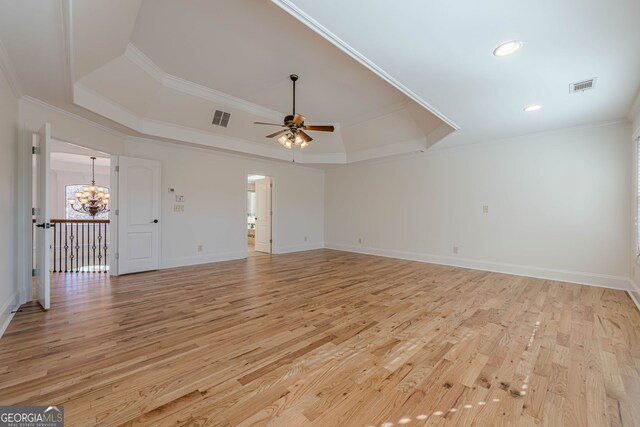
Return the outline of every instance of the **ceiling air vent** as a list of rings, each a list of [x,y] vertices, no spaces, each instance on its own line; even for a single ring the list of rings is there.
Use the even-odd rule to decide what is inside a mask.
[[[227,127],[230,117],[230,113],[225,112],[218,110],[216,110],[211,124],[223,127]]]
[[[597,78],[593,78],[591,79],[574,83],[573,82],[570,86],[570,93],[581,92],[585,92],[583,91],[594,89],[595,87],[596,82]]]

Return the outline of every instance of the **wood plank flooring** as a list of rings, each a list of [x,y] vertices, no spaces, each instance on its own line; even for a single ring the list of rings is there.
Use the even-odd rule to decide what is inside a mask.
[[[101,425],[284,426],[473,426],[640,426],[640,314],[622,291],[333,251],[320,250],[278,256],[256,255],[249,259],[111,278],[103,274],[80,274],[54,284],[51,310],[45,313],[32,303],[17,314],[0,342],[0,405],[37,404],[64,404],[67,426]]]

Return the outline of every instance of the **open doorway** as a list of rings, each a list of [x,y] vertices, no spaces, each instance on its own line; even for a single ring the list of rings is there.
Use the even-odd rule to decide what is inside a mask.
[[[272,253],[272,221],[273,217],[272,202],[273,179],[268,176],[253,174],[247,175],[247,247],[250,255],[256,252],[268,253]]]
[[[108,154],[53,138],[51,124],[45,122],[38,131],[26,134],[19,153],[19,173],[25,183],[20,187],[19,227],[24,230],[17,249],[22,254],[20,266],[21,301],[36,301],[46,310],[50,309],[52,301],[68,292],[70,285],[86,283],[89,275],[76,273],[95,273],[90,276],[108,282],[109,261],[112,255],[109,213],[112,186],[110,164],[112,159]],[[100,203],[95,213],[103,215],[91,215],[92,207],[96,207],[95,201]],[[71,212],[86,213],[87,219]]]
[[[48,265],[52,283],[59,284],[72,280],[72,275],[79,273],[107,273],[109,269],[110,233],[110,217],[109,200],[111,196],[110,179],[110,155],[51,138],[49,145],[49,175],[47,193],[49,233]],[[33,299],[38,299],[38,286],[33,286]],[[37,224],[35,217],[32,220],[34,237]],[[33,259],[37,259],[34,240]],[[34,198],[36,190],[34,185]]]

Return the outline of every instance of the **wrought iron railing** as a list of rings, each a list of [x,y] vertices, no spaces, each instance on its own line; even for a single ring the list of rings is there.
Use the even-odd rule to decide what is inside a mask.
[[[108,268],[109,233],[110,221],[106,220],[53,219],[49,221],[54,225],[51,252],[52,260],[51,264],[53,273],[74,273],[97,272],[106,273]]]

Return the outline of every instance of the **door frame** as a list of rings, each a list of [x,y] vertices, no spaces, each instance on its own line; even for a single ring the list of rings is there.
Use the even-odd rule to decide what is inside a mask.
[[[19,293],[19,305],[23,304],[33,299],[32,286],[33,248],[32,232],[33,228],[32,221],[33,193],[33,156],[32,151],[34,131],[31,131],[25,122],[19,129],[18,160],[18,164],[17,225],[18,229],[17,250],[18,254],[17,261],[17,277]]]
[[[272,186],[270,191],[271,201],[271,250],[270,254],[274,254],[277,253],[276,246],[277,248],[277,236],[275,231],[277,222],[277,196],[276,198],[277,191],[276,178],[274,175],[264,172],[254,172],[250,170],[246,170],[244,176],[244,195],[245,203],[243,229],[242,233],[243,239],[244,251],[247,257],[249,252],[248,248],[247,225],[246,216],[247,218],[248,206],[247,194],[248,188],[248,175],[261,175],[270,178]]]
[[[16,267],[18,294],[18,304],[21,305],[33,300],[32,283],[33,249],[32,234],[33,180],[33,155],[32,151],[33,141],[33,134],[38,132],[38,126],[25,122],[18,127],[18,157],[17,172],[18,176],[17,195],[17,232],[18,236],[16,249],[18,256]],[[60,138],[55,135],[55,125],[50,121],[51,125],[51,139],[96,151],[105,152],[100,148],[95,148],[88,145],[70,141],[64,138]],[[111,215],[111,239],[117,227],[117,215]],[[111,263],[115,262],[115,251],[110,251],[109,259],[110,267],[109,275],[117,275],[117,264],[115,274],[111,271]],[[110,181],[113,182],[115,166],[112,160]],[[111,186],[110,191],[117,197],[117,187]],[[114,247],[117,247],[117,240],[112,240]]]

